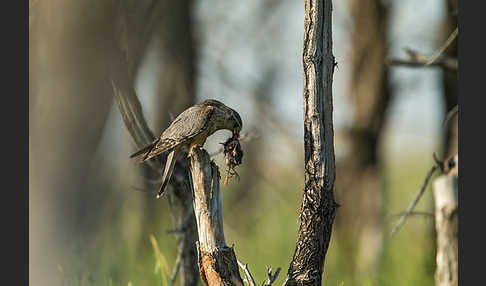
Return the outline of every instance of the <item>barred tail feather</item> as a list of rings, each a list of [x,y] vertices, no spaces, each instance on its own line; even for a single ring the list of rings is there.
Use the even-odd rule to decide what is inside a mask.
[[[169,153],[166,163],[162,180],[162,184],[156,198],[160,198],[163,194],[168,183],[171,177],[175,164],[178,152],[179,152],[180,148],[181,147],[177,147]]]
[[[154,157],[160,154],[168,151],[176,146],[176,141],[171,139],[161,139],[156,142],[155,143],[153,147],[147,152],[145,156],[138,161],[138,163],[141,163]]]

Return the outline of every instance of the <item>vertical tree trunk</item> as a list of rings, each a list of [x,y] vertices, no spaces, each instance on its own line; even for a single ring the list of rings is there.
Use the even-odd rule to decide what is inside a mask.
[[[458,286],[458,205],[457,201],[458,183],[457,174],[440,175],[434,182],[435,223],[437,251],[435,280],[437,286]],[[458,103],[458,70],[443,69],[443,78],[444,90],[443,97],[445,104],[444,114],[452,110]],[[458,152],[458,117],[456,114],[447,124],[445,134],[442,145],[443,149],[443,158],[447,159]],[[457,20],[458,0],[446,0],[448,13],[445,23],[444,34],[446,38],[457,26]],[[447,49],[443,54],[447,57],[458,58],[458,45],[456,39]],[[455,170],[458,170],[458,163],[456,162]]]
[[[170,115],[176,116],[182,111],[196,103],[195,87],[196,85],[195,73],[196,53],[196,45],[193,34],[193,27],[194,23],[192,15],[193,9],[193,0],[169,1],[165,0],[160,4],[158,22],[155,31],[155,44],[157,56],[160,62],[159,72],[156,89],[156,97],[154,104],[160,113],[154,128],[161,131],[167,127],[171,120]]]
[[[286,285],[321,285],[322,275],[325,257],[329,244],[337,205],[334,200],[333,194],[335,174],[332,110],[332,83],[335,59],[332,53],[332,21],[331,17],[332,9],[331,0],[305,0],[304,36],[303,60],[304,74],[304,88],[303,92],[304,106],[304,138],[305,160],[305,184],[301,209],[299,230],[294,255],[288,271]]]
[[[387,54],[387,40],[388,12],[381,0],[348,0],[347,4],[351,13],[352,23],[350,34],[350,57],[351,61],[350,88],[349,97],[354,117],[351,127],[343,131],[344,137],[349,143],[350,148],[348,153],[341,159],[337,161],[336,196],[337,200],[341,205],[340,214],[336,221],[336,231],[345,250],[350,257],[351,262],[354,273],[368,275],[377,270],[381,256],[384,237],[384,186],[379,153],[379,146],[390,100],[390,91],[388,85],[388,69],[384,64],[384,60]]]
[[[458,70],[443,69],[443,78],[444,90],[443,97],[445,104],[444,114],[452,110],[458,103]],[[443,159],[447,159],[458,151],[458,117],[454,116],[447,125],[446,132],[443,143]],[[456,15],[458,7],[457,0],[447,0],[447,4],[448,12],[444,32],[445,37],[449,36],[457,26],[457,13]],[[447,49],[443,54],[446,56],[458,59],[458,40],[456,39]]]
[[[106,78],[105,67],[110,54],[105,50],[99,48],[107,44],[106,36],[108,32],[113,14],[104,4],[96,1],[77,1],[35,1],[35,12],[29,35],[29,80],[33,83],[29,91],[29,258],[30,284],[41,285],[59,285],[58,264],[65,269],[69,268],[68,262],[73,262],[72,253],[73,247],[79,238],[76,234],[82,229],[87,229],[92,225],[80,224],[81,214],[85,211],[84,206],[86,176],[102,135],[112,101],[110,94],[111,88]]]

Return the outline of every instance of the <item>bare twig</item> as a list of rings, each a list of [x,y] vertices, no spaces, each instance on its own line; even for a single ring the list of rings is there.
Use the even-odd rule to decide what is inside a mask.
[[[175,265],[170,278],[170,286],[173,286],[177,277],[177,275],[179,272],[180,267],[181,265],[181,261],[182,253],[181,249],[179,249],[177,258],[176,259]]]
[[[264,286],[270,286],[274,283],[278,276],[280,272],[281,268],[279,266],[273,275],[272,272],[272,268],[271,268],[267,266],[267,278],[268,276],[266,283],[261,284]]]
[[[408,217],[415,207],[426,189],[427,186],[430,179],[439,166],[438,165],[436,161],[436,164],[430,168],[421,187],[417,193],[414,199],[410,204],[403,216],[402,216],[397,224],[393,230],[391,236],[394,236],[405,222],[406,218]],[[434,158],[436,158],[435,155]]]
[[[448,111],[444,120],[443,124],[444,128],[448,123],[458,112],[458,105],[456,105],[449,111]]]
[[[428,212],[413,211],[407,214],[410,216],[414,216],[412,215],[418,216],[422,216],[434,218],[434,213]],[[406,214],[406,211],[393,215],[396,216],[402,216]]]
[[[248,282],[249,286],[256,286],[255,280],[254,279],[248,268],[248,265],[243,263],[238,260],[237,261],[239,267],[243,269],[247,278],[246,279]]]
[[[456,38],[458,34],[458,27],[456,27],[456,28],[451,34],[445,42],[437,52],[432,56],[430,58],[426,65],[430,65],[436,62],[439,58],[450,45]]]
[[[453,71],[457,71],[458,67],[458,62],[457,58],[453,58],[448,56],[441,55],[440,57],[436,59],[432,62],[430,62],[431,56],[422,54],[408,48],[407,53],[409,57],[406,59],[400,59],[387,57],[385,60],[385,64],[390,65],[402,66],[413,67],[441,67]]]

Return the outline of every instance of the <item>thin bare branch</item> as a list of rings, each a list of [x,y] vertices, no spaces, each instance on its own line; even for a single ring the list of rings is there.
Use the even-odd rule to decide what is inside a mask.
[[[169,285],[172,286],[173,286],[176,280],[177,276],[178,275],[181,264],[182,253],[183,253],[179,247],[178,255],[176,259],[175,265],[170,278],[170,282]]]
[[[263,283],[263,286],[271,286],[276,280],[280,272],[281,268],[279,266],[273,275],[272,272],[272,268],[271,268],[267,266],[267,281]]]
[[[448,111],[444,120],[443,124],[444,128],[448,123],[458,112],[458,105],[456,105],[449,111]]]
[[[394,236],[405,222],[406,219],[410,214],[419,201],[423,194],[426,189],[427,186],[430,179],[434,173],[438,168],[437,164],[435,164],[435,165],[431,167],[427,174],[423,183],[416,195],[414,199],[410,204],[403,216],[402,216],[397,224],[393,230],[391,236]]]
[[[385,60],[385,64],[388,65],[402,66],[411,67],[440,67],[449,70],[454,71],[458,71],[458,62],[457,58],[453,58],[448,56],[441,55],[440,57],[436,59],[432,62],[430,62],[431,56],[420,53],[415,51],[411,49],[407,49],[408,59],[400,59],[388,57]]]
[[[246,275],[249,286],[256,286],[255,280],[254,279],[248,268],[248,265],[243,263],[238,260],[237,261],[237,262],[240,268],[242,268]]]
[[[458,34],[458,27],[456,27],[456,28],[451,34],[445,42],[437,52],[432,56],[430,58],[426,65],[430,65],[436,62],[441,56],[444,52],[451,44],[456,38]]]
[[[407,214],[410,216],[422,216],[434,218],[434,213],[428,212],[413,211]],[[406,211],[393,215],[396,216],[402,216],[406,214]]]

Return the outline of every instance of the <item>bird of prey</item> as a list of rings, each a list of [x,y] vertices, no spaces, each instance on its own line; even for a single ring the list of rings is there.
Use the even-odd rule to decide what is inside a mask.
[[[215,132],[222,129],[226,129],[233,132],[233,137],[238,138],[240,132],[242,128],[242,121],[240,115],[234,109],[230,108],[221,102],[213,99],[209,99],[190,107],[177,116],[174,120],[162,134],[162,135],[151,143],[130,156],[132,158],[144,154],[136,163],[142,163],[162,153],[169,152],[166,163],[162,179],[162,184],[156,198],[161,198],[172,174],[177,156],[182,148],[187,148],[190,155],[195,146],[203,146],[207,138]]]

